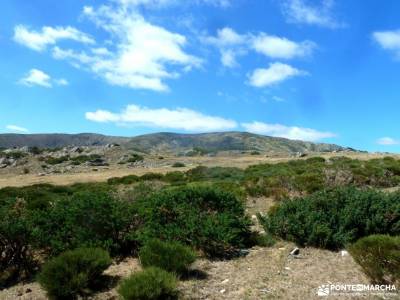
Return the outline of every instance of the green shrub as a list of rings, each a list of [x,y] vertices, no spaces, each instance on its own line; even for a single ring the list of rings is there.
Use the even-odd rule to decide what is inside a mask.
[[[66,156],[56,157],[49,157],[45,158],[45,161],[47,164],[54,165],[63,163],[69,160],[70,158],[67,154]]]
[[[196,257],[195,253],[188,247],[181,244],[177,242],[165,242],[155,239],[150,240],[140,249],[139,254],[140,261],[143,267],[157,267],[172,273],[178,274],[182,274],[187,271],[190,265],[195,261]]]
[[[260,219],[266,231],[281,238],[295,242],[300,245],[314,246],[331,249],[338,249],[362,237],[377,233],[396,235],[400,234],[400,193],[388,194],[371,190],[360,190],[351,188],[339,188],[322,191],[302,198],[288,199],[283,201],[269,211],[268,216]]]
[[[272,247],[276,242],[276,241],[272,235],[270,234],[253,233],[252,240],[253,238],[253,244],[262,247]]]
[[[394,237],[386,235],[372,235],[360,239],[348,248],[349,251],[355,260],[362,268],[365,273],[371,280],[374,284],[394,284],[400,282],[400,236]]]
[[[147,198],[136,201],[139,216],[143,219],[143,226],[138,233],[139,240],[144,243],[153,238],[169,241],[179,241],[184,244],[190,245],[201,250],[209,257],[226,257],[236,253],[237,248],[244,247],[250,236],[250,221],[245,214],[243,203],[232,194],[209,186],[185,186],[181,187],[169,188],[154,194]]]
[[[111,264],[111,260],[107,252],[99,248],[80,248],[66,252],[48,261],[44,266],[38,277],[38,281],[45,290],[50,298],[59,299],[74,299],[80,294],[84,294],[87,290],[98,283],[104,270],[108,268]]]
[[[30,219],[26,209],[26,203],[21,199],[5,199],[0,207],[0,287],[4,287],[15,282],[19,279],[29,277],[35,266],[31,245],[32,237]]]
[[[145,174],[140,177],[141,180],[149,180],[147,181],[156,180],[162,180],[164,176],[165,175],[158,173],[154,173],[150,172]]]
[[[55,202],[48,209],[39,211],[35,213],[35,222],[32,230],[38,247],[45,249],[52,255],[58,254],[66,250],[72,249],[85,246],[96,247],[100,247],[108,250],[114,255],[122,252],[135,250],[133,238],[133,234],[137,226],[137,219],[131,205],[127,201],[122,201],[114,197],[108,192],[90,190],[86,184],[82,187],[75,187],[75,189],[88,188],[85,192],[78,191],[71,196],[62,198]]]
[[[74,157],[70,159],[74,165],[79,165],[83,163],[88,162],[92,160],[101,159],[101,156],[97,154],[93,154],[89,155],[81,155]]]
[[[140,272],[132,274],[129,278],[123,280],[118,289],[118,292],[124,300],[170,300],[178,298],[177,281],[174,275],[158,268],[151,267]]]
[[[107,183],[111,185],[122,184],[128,185],[136,182],[140,180],[140,177],[139,177],[135,175],[126,175],[128,176],[121,177],[117,177],[109,178],[107,181]]]
[[[184,183],[186,178],[184,173],[183,172],[175,171],[173,172],[169,172],[165,174],[163,180],[170,183]]]
[[[132,155],[128,158],[127,162],[129,163],[133,163],[141,161],[145,160],[143,159],[145,158],[141,155],[134,153],[135,154],[130,154]]]
[[[185,167],[185,164],[181,162],[176,162],[171,166],[176,168]]]

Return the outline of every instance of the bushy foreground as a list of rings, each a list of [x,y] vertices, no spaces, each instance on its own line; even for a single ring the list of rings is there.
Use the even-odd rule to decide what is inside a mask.
[[[172,300],[178,298],[177,281],[176,277],[172,274],[164,270],[154,267],[150,267],[140,272],[134,273],[128,278],[122,281],[122,282],[118,289],[118,292],[124,300]]]
[[[99,248],[80,248],[66,252],[48,261],[43,267],[41,272],[38,277],[38,281],[43,288],[44,288],[51,299],[75,299],[79,294],[84,295],[86,291],[96,284],[104,270],[111,264],[111,260],[107,252]]]
[[[191,264],[195,261],[196,255],[190,248],[181,244],[177,242],[164,242],[154,239],[149,241],[141,248],[139,252],[139,256],[140,262],[143,267],[157,267],[164,270],[180,275],[186,272]]]
[[[243,203],[232,194],[209,186],[186,186],[177,188],[170,188],[137,202],[137,207],[139,214],[143,219],[143,225],[138,231],[138,239],[144,244],[150,240],[156,238],[167,241],[177,241],[200,250],[208,257],[225,257],[234,255],[238,248],[245,247],[250,235],[250,221],[245,214]]]
[[[363,238],[362,238],[348,248],[348,249],[355,260],[362,268],[366,275],[370,278],[373,283],[380,284],[393,284],[400,283],[400,236],[394,237],[386,235],[373,235]]]
[[[360,238],[373,234],[383,234],[400,235],[400,193],[387,194],[372,190],[361,190],[354,188],[339,188],[322,191],[305,197],[285,200],[278,205],[272,208],[266,217],[259,217],[267,232],[303,246],[313,246],[330,249],[337,249],[342,248]]]

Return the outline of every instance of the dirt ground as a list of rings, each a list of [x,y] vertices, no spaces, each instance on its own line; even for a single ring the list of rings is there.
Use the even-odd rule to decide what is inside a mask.
[[[294,258],[288,254],[296,246],[286,242],[279,242],[271,248],[253,247],[247,256],[227,261],[212,261],[204,259],[197,260],[193,266],[193,277],[179,282],[179,288],[182,299],[227,299],[232,300],[255,299],[321,299],[316,293],[319,285],[335,283],[356,284],[368,284],[368,280],[363,274],[358,266],[349,255],[342,256],[340,252],[333,252],[311,248],[300,249],[299,258]],[[6,290],[0,291],[0,300],[47,300],[45,293],[36,282],[18,285]],[[141,269],[136,258],[129,258],[119,263],[113,265],[106,271],[106,275],[115,276],[116,280],[129,276],[132,272],[136,272]],[[108,291],[100,292],[89,298],[93,300],[106,300],[119,299],[115,287]],[[377,297],[365,295],[366,296],[344,297],[348,299],[381,299]],[[343,296],[330,296],[329,299],[343,299]],[[388,299],[396,299],[395,296]]]

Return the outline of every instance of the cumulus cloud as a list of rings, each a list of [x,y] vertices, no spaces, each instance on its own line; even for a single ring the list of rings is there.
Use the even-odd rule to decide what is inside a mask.
[[[22,25],[17,25],[14,29],[14,41],[25,46],[30,48],[36,51],[44,51],[48,45],[52,45],[56,44],[60,40],[67,39],[76,41],[81,43],[88,44],[95,44],[94,40],[88,35],[70,26],[66,27],[47,27],[49,26],[42,27],[41,31],[29,30],[26,26]]]
[[[335,5],[335,0],[321,0],[319,5],[312,5],[308,3],[312,1],[302,0],[283,0],[281,6],[282,4],[282,11],[288,23],[295,23],[300,24],[315,25],[319,26],[333,29],[342,27],[346,26],[343,23],[336,20],[333,13],[333,9]]]
[[[94,22],[101,28],[110,34],[113,39],[115,50],[113,51],[104,47],[91,49],[91,53],[69,49],[63,49],[57,46],[53,48],[53,57],[57,59],[65,59],[71,62],[75,67],[82,67],[105,79],[109,84],[137,89],[147,89],[157,91],[167,91],[168,87],[164,81],[166,79],[178,78],[182,72],[201,66],[202,60],[185,52],[183,48],[187,45],[186,37],[180,34],[169,31],[163,27],[154,25],[146,21],[137,11],[107,6],[102,6],[97,10],[91,7],[84,7],[84,15]]]
[[[399,145],[400,143],[400,141],[397,140],[390,137],[382,137],[377,140],[377,143],[380,145],[390,146],[391,145]]]
[[[396,57],[400,58],[400,30],[397,30],[393,31],[377,31],[372,33],[372,37],[383,49],[391,51],[396,55]]]
[[[86,119],[97,122],[108,122],[125,125],[140,126],[169,129],[182,130],[193,132],[204,132],[226,130],[230,130],[236,128],[237,124],[235,121],[215,116],[209,116],[193,110],[185,108],[170,109],[162,108],[153,109],[136,105],[128,105],[121,113],[115,113],[104,110],[98,110],[94,112],[86,112]]]
[[[19,80],[19,83],[23,85],[31,87],[37,85],[35,86],[40,86],[48,88],[52,87],[53,83],[57,85],[64,86],[65,86],[69,84],[67,80],[63,78],[57,79],[52,79],[51,76],[44,72],[38,69],[31,69],[24,77]]]
[[[310,141],[313,142],[321,140],[321,139],[335,137],[336,135],[330,132],[323,132],[313,129],[294,126],[287,126],[279,124],[271,124],[260,122],[255,121],[251,123],[242,123],[241,126],[244,127],[246,131],[258,134],[269,135],[269,136],[286,138],[296,140]]]
[[[23,127],[15,125],[7,125],[6,128],[8,131],[19,133],[28,133],[29,131],[29,130]]]
[[[296,42],[283,37],[276,36],[261,32],[257,34],[248,33],[240,34],[231,28],[225,27],[218,30],[215,36],[206,36],[202,38],[202,41],[207,44],[213,45],[219,49],[221,56],[221,63],[226,67],[235,67],[239,65],[237,62],[237,56],[244,55],[250,51],[254,51],[270,58],[290,59],[310,56],[316,47],[314,42],[307,40],[300,42]]]
[[[261,33],[261,34],[253,38],[252,45],[253,49],[258,52],[272,58],[291,59],[291,58],[309,56],[312,52],[316,45],[315,43],[307,40],[299,43],[297,43],[286,38]]]
[[[274,85],[293,77],[298,76],[302,76],[307,75],[307,72],[297,69],[287,64],[285,64],[278,62],[270,63],[268,68],[260,68],[253,71],[248,77],[250,85],[260,88]]]

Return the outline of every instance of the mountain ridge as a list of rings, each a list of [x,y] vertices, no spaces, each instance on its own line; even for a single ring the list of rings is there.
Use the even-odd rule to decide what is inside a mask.
[[[243,151],[278,152],[292,153],[297,152],[322,152],[345,151],[354,151],[354,149],[333,144],[323,143],[318,143],[268,136],[245,132],[233,131],[228,132],[188,133],[159,132],[130,137],[109,136],[100,134],[92,133],[66,134],[62,133],[38,134],[0,134],[0,148],[30,147],[51,148],[73,146],[103,146],[109,144],[119,144],[125,148],[137,150],[145,152],[175,152],[188,151],[194,148],[217,152],[218,151]]]

